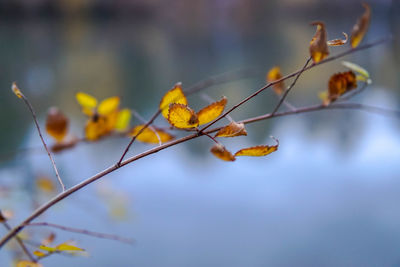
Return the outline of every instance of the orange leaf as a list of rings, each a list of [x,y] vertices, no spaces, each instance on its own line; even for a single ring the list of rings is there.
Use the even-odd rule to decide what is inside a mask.
[[[346,44],[348,40],[348,36],[344,31],[343,34],[345,38],[346,39],[336,39],[327,41],[327,45],[330,46],[340,46]]]
[[[243,135],[247,136],[247,132],[243,123],[241,123],[231,122],[230,124],[222,128],[216,133],[215,137],[234,137]]]
[[[196,113],[191,109],[187,106],[183,104],[180,104],[172,103],[169,108],[168,119],[169,123],[173,126],[180,129],[185,129],[197,127],[199,125],[199,121]]]
[[[16,262],[16,267],[44,267],[41,264],[29,261],[23,260]]]
[[[327,104],[336,100],[342,95],[351,90],[355,89],[357,86],[356,75],[351,71],[347,71],[349,72],[344,72],[335,74],[331,76],[329,81],[328,88],[328,98],[327,102],[324,103]]]
[[[276,66],[269,70],[269,71],[267,74],[267,82],[269,83],[273,82],[282,78],[282,75],[279,67],[277,66]],[[282,81],[273,85],[273,89],[277,95],[280,95],[285,89],[284,82]]]
[[[110,133],[110,131],[109,127],[107,123],[107,120],[105,116],[96,115],[94,116],[88,120],[85,129],[85,136],[87,140],[92,141],[98,140],[100,138]]]
[[[173,139],[174,137],[168,133],[162,130],[158,129],[154,127],[151,129],[148,127],[142,131],[136,138],[137,140],[142,142],[155,144],[168,142],[169,141]],[[144,126],[145,125],[139,125],[135,127],[134,127],[129,134],[131,136],[136,136],[139,132]]]
[[[227,161],[234,161],[236,160],[234,156],[227,150],[226,149],[223,145],[219,144],[215,144],[210,150],[213,155],[222,160]]]
[[[19,98],[22,98],[23,96],[22,92],[21,92],[16,83],[17,82],[13,82],[12,85],[12,90],[15,95]]]
[[[186,98],[182,90],[181,83],[177,83],[175,86],[164,95],[160,103],[159,108],[161,111],[163,116],[167,119],[168,119],[169,108],[170,104],[176,103],[179,104],[187,105],[188,103]]]
[[[316,25],[317,29],[315,34],[310,43],[309,51],[314,63],[317,63],[321,61],[329,55],[329,49],[327,43],[327,34],[325,28],[325,26],[323,22],[314,22],[310,24],[312,25]]]
[[[227,101],[226,97],[224,97],[219,101],[215,102],[207,106],[200,110],[197,114],[199,125],[202,125],[210,122],[214,120],[219,117],[222,113],[227,103]]]
[[[43,257],[47,255],[47,254],[41,251],[34,251],[33,254],[38,257],[41,258],[39,257]]]
[[[59,142],[63,140],[66,134],[67,134],[69,121],[67,117],[56,107],[51,107],[48,111],[46,122],[46,130],[48,134],[54,138]]]
[[[371,13],[371,9],[370,7],[367,3],[363,3],[363,7],[365,8],[363,15],[359,18],[357,22],[353,27],[351,34],[350,41],[351,47],[354,48],[358,46],[364,37],[368,29],[370,21]]]
[[[278,148],[277,144],[276,146],[261,145],[263,146],[257,146],[246,148],[240,150],[235,153],[235,156],[264,156],[269,154],[277,150]]]

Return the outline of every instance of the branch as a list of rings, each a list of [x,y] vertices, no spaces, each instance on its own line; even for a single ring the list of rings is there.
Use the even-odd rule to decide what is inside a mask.
[[[22,222],[6,234],[0,241],[0,248],[32,221],[54,205],[75,192],[92,183],[106,175],[130,163],[175,145],[197,138],[203,135],[215,132],[221,129],[223,127],[219,127],[205,131],[211,125],[223,118],[238,106],[252,98],[250,96],[227,112],[219,117],[219,118],[199,132],[171,141],[160,146],[155,147],[144,152],[140,153],[125,160],[121,159],[119,163],[109,167],[91,177],[60,193],[52,199],[45,203],[34,211]],[[357,109],[384,114],[393,114],[400,118],[400,112],[376,107],[359,104],[345,103],[338,103],[327,106],[322,105],[322,104],[273,114],[271,113],[241,121],[241,122],[245,124],[277,117],[326,109]],[[314,64],[304,69],[306,70],[352,53],[378,45],[389,40],[388,37],[359,47],[355,49],[351,49],[332,57],[326,59],[316,64]],[[274,84],[295,76],[302,71],[300,70],[267,85],[257,91],[252,95],[256,95],[270,86]]]
[[[18,91],[17,97],[22,98],[22,99],[29,109],[31,113],[38,132],[39,136],[46,151],[49,157],[54,170],[57,178],[62,188],[62,192],[66,190],[65,186],[60,176],[54,160],[46,144],[42,135],[40,127],[37,120],[36,114],[31,104],[28,99],[18,88],[15,82],[14,82],[12,86],[13,88],[13,92]]]
[[[129,244],[133,244],[135,240],[128,238],[126,238],[115,235],[110,234],[91,231],[84,229],[74,228],[51,223],[43,222],[40,222],[36,223],[30,223],[25,226],[40,226],[51,227],[59,229],[64,231],[73,232],[75,233],[87,235],[99,238],[113,240]]]
[[[32,262],[37,262],[35,258],[33,256],[28,250],[25,245],[22,239],[17,235],[14,236],[16,237],[14,237],[20,246],[21,248],[28,257]],[[11,229],[11,228],[7,222],[5,221],[2,222],[2,223],[7,230],[10,231]]]

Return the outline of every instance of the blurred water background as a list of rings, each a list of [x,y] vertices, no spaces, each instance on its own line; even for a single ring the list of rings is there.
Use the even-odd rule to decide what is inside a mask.
[[[223,141],[231,151],[259,144],[274,144],[269,135],[277,137],[281,144],[278,151],[265,158],[240,158],[234,163],[223,162],[210,155],[211,140],[201,138],[150,156],[113,173],[73,195],[48,211],[39,220],[131,237],[137,240],[133,246],[57,231],[57,241],[74,240],[89,252],[90,257],[69,257],[55,255],[43,260],[44,266],[266,266],[400,266],[400,139],[398,118],[356,111],[338,111],[334,110],[275,119],[248,126],[249,136]],[[16,224],[30,213],[35,203],[43,203],[50,195],[38,195],[34,180],[39,175],[53,176],[53,172],[47,156],[40,148],[40,142],[27,109],[10,91],[11,82],[16,81],[35,107],[43,128],[48,107],[58,105],[71,119],[71,132],[82,137],[85,119],[74,98],[76,91],[85,91],[101,99],[115,95],[122,96],[122,106],[133,108],[148,119],[156,109],[162,95],[178,81],[182,81],[184,88],[213,75],[248,68],[256,71],[249,77],[209,88],[204,92],[216,99],[225,94],[230,107],[263,85],[268,68],[279,64],[285,74],[301,68],[308,56],[308,44],[315,31],[308,23],[317,19],[326,22],[329,39],[339,38],[344,30],[347,34],[363,11],[359,1],[297,0],[268,1],[216,0],[131,1],[69,0],[62,1],[32,0],[6,1],[0,2],[0,86],[1,124],[0,209],[12,209],[15,215],[10,224]],[[373,12],[371,25],[364,43],[393,34],[393,42],[347,56],[345,60],[356,62],[370,71],[373,84],[353,101],[399,110],[400,60],[400,6],[398,1],[370,1]],[[121,137],[83,145],[54,156],[67,188],[116,162],[128,140]],[[326,89],[330,74],[345,70],[338,60],[307,72],[302,75],[289,99],[296,107],[319,103],[318,93]],[[237,120],[270,112],[278,99],[270,92],[265,92],[231,115]],[[6,248],[0,251],[0,266],[9,266],[14,254]],[[197,109],[206,104],[199,94],[189,97],[189,104]],[[136,143],[129,155],[146,150],[152,146]],[[51,229],[35,228],[34,237],[39,240]],[[333,48],[330,53],[335,54],[348,48]],[[165,126],[166,122],[159,118],[156,124]]]

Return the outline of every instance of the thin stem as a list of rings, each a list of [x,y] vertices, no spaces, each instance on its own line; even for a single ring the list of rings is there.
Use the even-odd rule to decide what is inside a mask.
[[[117,235],[114,235],[110,234],[91,231],[84,229],[75,228],[71,227],[64,226],[52,223],[42,222],[39,222],[35,223],[30,223],[25,226],[40,226],[56,228],[65,231],[92,236],[98,238],[113,240],[125,243],[131,244],[135,243],[133,239],[121,237]]]
[[[26,247],[24,243],[21,238],[17,235],[14,236],[16,237],[14,237],[21,248],[28,257],[32,262],[37,262],[37,261],[29,251]],[[5,228],[9,231],[12,230],[8,223],[5,221],[2,222],[2,223]]]
[[[33,108],[33,107],[28,99],[25,95],[21,93],[21,97],[29,109],[31,113],[38,132],[38,134],[47,153],[52,165],[55,172],[57,178],[62,188],[62,192],[63,191],[67,190],[59,174],[57,167],[53,158],[46,144],[42,135],[40,127],[37,120],[36,114]]]
[[[213,76],[199,82],[185,90],[185,95],[190,95],[209,87],[214,85],[221,84],[244,78],[254,74],[254,70],[246,69],[244,70],[239,70],[225,73],[218,75]],[[152,124],[157,117],[161,114],[161,110],[159,108],[136,135],[132,137],[130,141],[123,151],[122,155],[116,164],[118,166],[120,166],[122,162],[138,135],[139,135],[148,127]]]
[[[83,188],[110,173],[122,167],[142,158],[158,152],[172,146],[194,139],[207,133],[208,134],[215,132],[221,129],[223,127],[217,127],[207,131],[203,130],[193,134],[169,142],[157,147],[155,147],[125,160],[121,159],[120,163],[109,167],[91,177],[86,179],[72,187],[60,193],[52,199],[45,203],[34,211],[22,222],[9,231],[0,241],[0,248],[32,221],[54,205],[75,192]],[[321,105],[312,106],[273,114],[272,113],[248,119],[240,122],[245,124],[276,117],[309,112],[326,109],[357,109],[388,115],[395,115],[396,117],[400,117],[400,112],[371,106],[366,106],[361,104],[343,103],[338,103],[327,106]],[[344,52],[332,57],[326,59],[316,64],[311,65],[304,70],[306,70],[344,56],[351,53],[372,47],[387,41],[391,39],[386,38]],[[297,71],[263,87],[262,89],[289,78],[296,75],[301,71]],[[222,115],[218,118],[221,119]]]
[[[156,130],[150,125],[148,127],[156,136],[158,140],[160,146],[162,143],[161,138]],[[135,110],[131,110],[135,117],[142,121],[142,123],[146,123],[145,119],[136,111]],[[139,135],[138,133],[137,136]]]
[[[312,58],[311,55],[307,60],[305,64],[298,74],[296,76],[294,80],[291,84],[285,91],[282,96],[280,100],[274,109],[272,113],[272,114],[276,113],[282,104],[285,100],[287,96],[296,83],[298,79],[304,71]]]

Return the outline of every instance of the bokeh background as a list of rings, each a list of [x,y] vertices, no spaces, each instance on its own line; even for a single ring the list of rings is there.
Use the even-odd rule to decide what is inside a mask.
[[[41,261],[46,266],[265,266],[400,266],[400,149],[399,118],[354,111],[325,111],[275,119],[247,126],[249,136],[223,141],[233,151],[245,146],[274,143],[268,136],[272,135],[280,139],[279,151],[264,158],[241,158],[233,163],[221,162],[209,153],[212,142],[204,137],[150,156],[113,173],[73,195],[45,213],[38,220],[130,237],[136,240],[133,246],[55,230],[57,243],[73,239],[90,253],[87,257],[52,256]],[[308,56],[308,44],[315,30],[309,23],[319,19],[326,23],[329,39],[340,38],[343,31],[348,33],[363,10],[359,1],[278,0],[274,1],[212,0],[138,0],[134,1],[70,0],[2,0],[0,4],[0,120],[1,124],[0,153],[0,209],[14,211],[10,224],[16,224],[55,193],[43,193],[35,186],[37,177],[53,177],[52,167],[42,148],[27,108],[10,91],[11,82],[16,81],[35,107],[43,128],[48,107],[57,105],[71,120],[70,132],[82,137],[85,118],[74,98],[76,91],[85,91],[101,99],[116,95],[122,96],[122,105],[135,110],[148,119],[156,109],[163,94],[180,80],[186,87],[214,75],[242,69],[252,69],[252,76],[208,88],[205,92],[216,100],[222,95],[228,96],[228,106],[232,106],[265,83],[265,74],[273,65],[279,65],[285,74],[301,68]],[[373,84],[353,101],[400,110],[400,48],[398,39],[400,28],[400,5],[398,1],[369,1],[373,11],[371,25],[364,43],[391,35],[394,41],[345,57],[370,71]],[[91,144],[83,144],[55,156],[61,175],[69,187],[116,162],[129,140],[122,138],[114,138]],[[319,103],[318,93],[326,89],[330,74],[345,70],[339,60],[304,73],[288,99],[297,107]],[[270,92],[265,92],[231,115],[237,120],[270,112],[278,99]],[[12,246],[0,250],[0,266],[10,266],[14,255]],[[30,228],[27,234],[38,241],[54,230],[46,228]],[[208,103],[199,94],[189,97],[189,104],[197,109]],[[130,155],[149,149],[150,145],[135,143]],[[341,51],[347,48],[331,48],[332,55]],[[166,122],[159,118],[157,125],[165,126]]]

